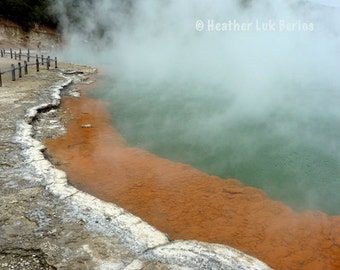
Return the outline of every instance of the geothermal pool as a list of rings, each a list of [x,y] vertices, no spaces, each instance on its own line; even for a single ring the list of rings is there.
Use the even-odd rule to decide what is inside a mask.
[[[147,150],[167,159],[189,164],[210,174],[226,178],[237,178],[247,185],[262,188],[271,198],[282,201],[296,210],[320,210],[332,215],[340,215],[340,199],[339,195],[340,185],[340,120],[337,107],[340,94],[336,87],[317,85],[301,86],[287,84],[267,92],[234,95],[235,91],[216,85],[196,85],[175,81],[160,84],[138,83],[131,81],[118,82],[111,78],[104,81],[95,95],[109,102],[111,114],[116,127],[130,145]]]
[[[96,95],[112,104],[110,110],[116,127],[130,145],[145,149],[165,158],[189,164],[208,173],[225,178],[233,177],[239,179],[245,184],[263,189],[271,198],[280,200],[297,210],[320,210],[332,215],[340,214],[340,180],[340,143],[338,138],[340,133],[340,112],[338,104],[339,97],[340,43],[339,5],[332,1],[248,1],[215,1],[214,5],[205,1],[144,1],[129,5],[119,1],[97,1],[82,8],[79,19],[82,23],[70,27],[70,44],[66,51],[67,58],[102,67],[107,75],[101,89]],[[248,29],[233,28],[221,29],[230,22],[236,25],[250,25]],[[69,12],[62,12],[62,17]]]

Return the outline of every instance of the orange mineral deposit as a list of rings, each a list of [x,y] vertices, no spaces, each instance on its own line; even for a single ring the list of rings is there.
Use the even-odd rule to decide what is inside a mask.
[[[60,169],[65,171],[71,184],[80,189],[106,201],[114,202],[167,234],[173,239],[193,239],[232,246],[260,259],[275,269],[323,270],[328,269],[340,269],[340,216],[329,216],[321,212],[310,212],[297,213],[282,203],[268,198],[264,192],[258,189],[246,186],[234,179],[222,179],[205,173],[185,164],[177,163],[159,157],[146,151],[129,146],[115,128],[105,102],[89,98],[84,91],[81,98],[64,97],[62,104],[68,132],[62,136],[45,142],[49,153]]]

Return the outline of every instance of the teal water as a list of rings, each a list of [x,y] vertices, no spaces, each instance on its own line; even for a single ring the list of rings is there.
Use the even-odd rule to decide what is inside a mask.
[[[252,98],[241,98],[234,92],[220,86],[209,86],[187,85],[174,82],[161,84],[146,84],[131,82],[119,82],[107,78],[96,95],[101,98],[110,102],[110,109],[115,125],[130,145],[139,147],[171,160],[190,164],[205,172],[225,178],[237,178],[245,184],[263,189],[271,198],[283,201],[296,210],[320,210],[332,215],[340,214],[340,139],[340,120],[337,103],[340,95],[335,87],[324,88],[315,85],[303,90],[296,85],[286,86],[283,94],[273,95],[269,98],[259,95]]]

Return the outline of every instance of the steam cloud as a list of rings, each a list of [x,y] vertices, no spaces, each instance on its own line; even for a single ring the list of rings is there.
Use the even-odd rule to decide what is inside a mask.
[[[190,163],[211,173],[226,177],[236,177],[248,184],[262,187],[273,197],[284,200],[298,209],[321,209],[332,214],[338,214],[340,182],[340,152],[340,112],[338,103],[340,96],[340,21],[337,17],[340,9],[336,1],[253,0],[233,1],[159,1],[155,0],[139,1],[82,1],[58,0],[52,6],[63,18],[63,31],[69,43],[63,53],[68,59],[104,67],[109,72],[101,92],[104,97],[113,103],[112,110],[118,126],[131,143],[176,160]],[[234,25],[243,23],[250,26],[243,31]]]

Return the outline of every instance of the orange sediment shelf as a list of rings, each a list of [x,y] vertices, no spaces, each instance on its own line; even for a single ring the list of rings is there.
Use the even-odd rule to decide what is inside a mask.
[[[275,269],[335,269],[340,269],[340,216],[328,216],[321,212],[311,212],[297,213],[280,202],[269,199],[261,190],[246,186],[234,179],[223,179],[209,175],[185,164],[172,162],[137,148],[129,147],[113,125],[112,120],[106,109],[107,104],[103,101],[91,99],[83,92],[81,98],[64,98],[62,102],[68,133],[63,136],[45,142],[49,153],[60,169],[67,173],[70,183],[76,187],[106,201],[114,202],[166,233],[173,239],[193,239],[232,246],[260,259]]]

